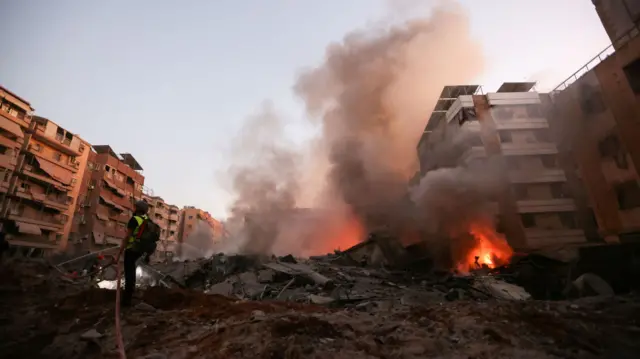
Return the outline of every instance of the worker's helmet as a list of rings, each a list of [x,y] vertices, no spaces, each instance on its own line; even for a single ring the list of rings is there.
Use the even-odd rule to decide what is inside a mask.
[[[145,214],[148,212],[149,208],[149,206],[147,202],[143,200],[139,200],[135,202],[135,208],[136,212],[142,213]]]

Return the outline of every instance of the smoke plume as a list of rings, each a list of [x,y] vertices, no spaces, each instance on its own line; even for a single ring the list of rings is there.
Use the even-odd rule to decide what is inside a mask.
[[[463,206],[476,197],[468,194],[483,191],[484,187],[462,169],[444,170],[425,177],[412,194],[408,193],[407,182],[417,169],[416,145],[444,85],[468,84],[483,70],[483,58],[480,45],[472,38],[466,14],[458,5],[448,3],[431,11],[429,15],[387,25],[377,25],[349,33],[341,41],[327,46],[325,58],[319,66],[303,71],[294,86],[294,91],[303,101],[310,120],[320,124],[321,132],[312,149],[296,149],[282,145],[281,133],[274,132],[277,116],[268,110],[254,117],[241,135],[241,153],[253,153],[253,162],[237,165],[231,170],[238,199],[232,209],[233,217],[247,217],[245,229],[246,248],[262,252],[273,251],[278,247],[305,253],[330,249],[321,244],[327,242],[337,245],[335,238],[343,238],[341,226],[348,226],[348,233],[357,233],[360,239],[364,232],[382,228],[403,230],[429,231],[453,226],[446,223],[456,217],[456,207]],[[301,219],[291,223],[291,211],[303,201],[318,210],[313,220]],[[424,211],[416,215],[415,205]],[[354,219],[361,228],[353,225]]]
[[[403,220],[404,211],[398,211],[399,200],[405,196],[408,180],[417,168],[415,150],[422,131],[444,85],[467,83],[480,73],[483,65],[480,46],[470,37],[468,19],[459,7],[450,6],[435,9],[429,17],[410,20],[402,24],[386,28],[365,29],[348,34],[341,43],[328,46],[324,63],[320,67],[304,72],[295,86],[295,91],[304,101],[310,116],[320,118],[328,158],[331,165],[327,178],[330,191],[351,207],[367,228],[392,225]]]

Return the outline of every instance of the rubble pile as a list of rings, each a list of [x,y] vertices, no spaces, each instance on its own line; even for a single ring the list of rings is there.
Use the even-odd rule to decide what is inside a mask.
[[[466,276],[417,265],[410,271],[391,268],[373,257],[351,252],[308,258],[217,255],[196,261],[159,264],[146,268],[153,280],[136,292],[135,306],[122,312],[122,330],[128,357],[135,358],[361,358],[636,358],[640,352],[640,302],[637,297],[594,292],[592,296],[569,301],[541,301],[532,299],[528,291],[516,284],[517,266],[491,270],[484,268]],[[88,283],[69,280],[43,262],[11,261],[0,266],[0,358],[117,358],[114,317],[115,291],[91,287]],[[588,276],[578,282],[584,287],[600,288],[601,281]],[[532,260],[520,260],[521,266]]]

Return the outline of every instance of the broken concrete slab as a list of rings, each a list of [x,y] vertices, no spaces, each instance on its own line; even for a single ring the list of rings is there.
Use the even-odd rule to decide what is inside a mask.
[[[275,276],[275,271],[274,271],[270,269],[266,269],[258,271],[258,277],[257,279],[259,283],[269,283],[273,281]]]
[[[216,294],[220,295],[229,296],[232,294],[233,290],[233,283],[228,281],[223,281],[225,282],[218,283],[212,286],[204,292],[210,294]]]
[[[509,300],[526,300],[531,299],[531,295],[522,287],[502,281],[490,276],[486,276],[482,277],[477,277],[474,282],[473,287],[495,298]]]
[[[309,294],[309,299],[311,303],[321,305],[326,305],[331,303],[335,301],[335,299],[333,298],[324,296],[316,295],[311,294],[310,296]]]
[[[96,329],[91,329],[81,335],[80,338],[83,340],[95,340],[99,339],[103,337],[103,334],[99,333]]]

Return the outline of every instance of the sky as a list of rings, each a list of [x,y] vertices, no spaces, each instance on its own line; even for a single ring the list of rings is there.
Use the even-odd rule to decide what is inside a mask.
[[[306,123],[301,101],[293,95],[292,86],[300,70],[317,65],[322,61],[327,44],[341,40],[345,34],[385,17],[389,12],[388,2],[405,0],[140,0],[131,1],[27,0],[0,0],[0,84],[29,101],[38,115],[46,117],[93,144],[110,144],[117,153],[131,152],[144,169],[145,185],[168,202],[179,206],[192,205],[209,211],[215,216],[224,218],[234,195],[223,179],[229,165],[231,142],[247,117],[256,111],[265,100],[270,100],[291,121],[286,131],[293,140],[302,141],[314,135],[315,129]],[[485,73],[476,81],[485,91],[494,91],[504,81],[539,81],[538,90],[553,88],[609,45],[609,41],[590,0],[460,0],[470,15],[473,34],[483,46],[487,65]],[[408,0],[427,6],[436,0]]]

